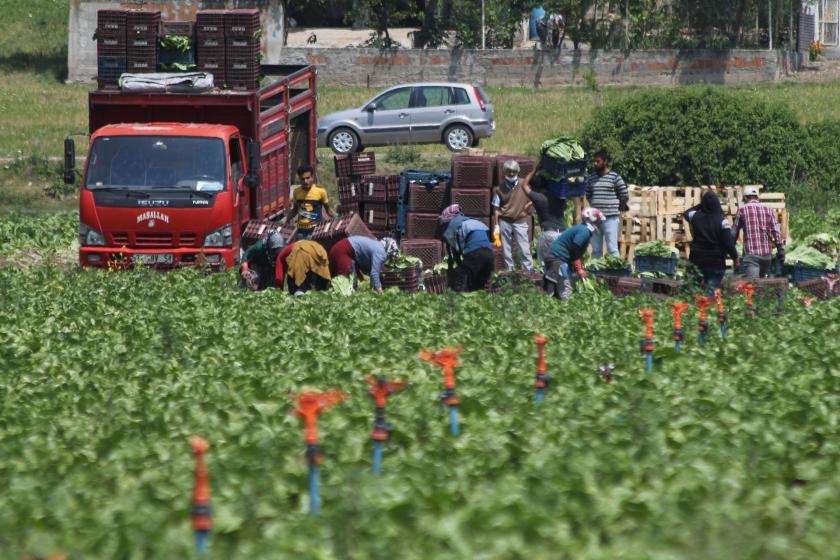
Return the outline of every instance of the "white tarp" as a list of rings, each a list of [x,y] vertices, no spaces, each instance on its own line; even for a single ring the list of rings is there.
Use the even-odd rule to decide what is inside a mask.
[[[186,93],[203,92],[213,88],[213,74],[201,72],[184,72],[182,73],[152,73],[132,74],[126,73],[122,74],[119,81],[120,87],[123,91],[140,92],[159,92]]]

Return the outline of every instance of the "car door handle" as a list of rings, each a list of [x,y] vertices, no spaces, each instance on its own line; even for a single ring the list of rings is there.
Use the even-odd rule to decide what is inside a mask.
[[[398,115],[401,119],[406,117],[410,115],[407,113],[401,113]]]
[[[443,112],[446,114],[451,114],[455,113],[455,110],[449,109],[448,109]]]

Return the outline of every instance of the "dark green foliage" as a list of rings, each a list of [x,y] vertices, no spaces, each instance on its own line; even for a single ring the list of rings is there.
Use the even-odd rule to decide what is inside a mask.
[[[597,109],[581,134],[583,143],[590,153],[605,147],[613,154],[615,169],[621,172],[628,181],[643,185],[763,184],[772,190],[783,190],[791,183],[792,175],[797,169],[800,147],[800,126],[792,111],[779,104],[769,104],[741,93],[708,87],[643,91]]]

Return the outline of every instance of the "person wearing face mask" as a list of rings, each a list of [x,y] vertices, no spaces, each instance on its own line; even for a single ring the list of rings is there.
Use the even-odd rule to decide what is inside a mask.
[[[603,257],[604,249],[602,245],[606,244],[606,253],[612,256],[619,256],[618,241],[620,214],[628,209],[629,192],[625,182],[619,174],[609,169],[610,155],[606,150],[599,150],[593,157],[593,166],[595,173],[590,176],[586,192],[586,197],[591,207],[599,209],[603,214],[605,218],[592,237],[592,259]]]
[[[521,181],[519,177],[520,167],[516,160],[508,160],[503,164],[504,180],[501,186],[494,189],[492,200],[493,214],[493,231],[494,243],[498,248],[500,240],[503,253],[505,266],[509,271],[514,268],[512,249],[515,242],[518,246],[522,255],[521,267],[532,272],[534,268],[529,239],[529,220],[531,204],[527,194],[521,186]]]
[[[605,219],[604,215],[600,210],[593,208],[585,208],[582,213],[582,223],[565,230],[551,245],[550,255],[546,260],[545,285],[547,293],[565,301],[572,293],[570,264],[574,266],[580,278],[585,279],[588,275],[583,268],[581,260],[585,254],[591,239]]]

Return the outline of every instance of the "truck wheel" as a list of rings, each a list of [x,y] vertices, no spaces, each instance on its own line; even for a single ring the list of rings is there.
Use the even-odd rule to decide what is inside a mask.
[[[338,128],[329,135],[328,143],[335,154],[349,154],[358,151],[360,144],[358,137],[350,128]]]
[[[444,134],[444,142],[449,149],[456,152],[462,151],[472,145],[474,138],[472,131],[464,125],[453,125],[446,130]]]

